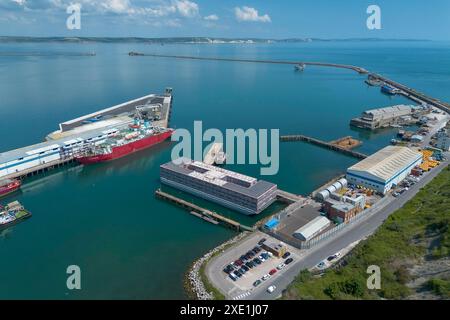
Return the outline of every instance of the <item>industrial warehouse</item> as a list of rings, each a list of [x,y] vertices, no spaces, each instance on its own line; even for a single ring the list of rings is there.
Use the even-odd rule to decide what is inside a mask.
[[[378,192],[384,194],[390,190],[394,186],[398,185],[412,170],[416,166],[421,164],[423,158],[422,154],[407,147],[395,146],[387,146],[363,160],[347,169],[346,177],[349,183],[360,185]]]
[[[412,116],[425,110],[421,107],[409,105],[396,105],[388,107],[375,109],[364,111],[360,117],[354,118],[350,121],[351,125],[359,128],[368,129],[372,130],[385,127],[396,125],[408,124],[412,122]]]
[[[258,180],[254,178],[200,162],[188,159],[182,159],[180,164],[169,162],[160,166],[160,179],[162,183],[222,205],[248,215],[258,214],[265,209],[276,200],[277,190],[277,185],[263,180]]]

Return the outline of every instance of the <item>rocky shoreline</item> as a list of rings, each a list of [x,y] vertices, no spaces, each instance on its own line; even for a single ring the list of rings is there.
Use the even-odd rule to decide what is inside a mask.
[[[248,232],[242,232],[229,240],[221,244],[208,252],[194,262],[188,271],[185,278],[185,288],[189,297],[193,299],[200,300],[214,300],[214,295],[212,292],[208,292],[202,280],[202,277],[200,273],[201,267],[211,259],[215,255],[219,253],[224,251],[227,247],[241,240],[248,235]]]

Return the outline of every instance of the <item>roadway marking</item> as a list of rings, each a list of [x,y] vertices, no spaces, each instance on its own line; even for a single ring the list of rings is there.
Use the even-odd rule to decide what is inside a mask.
[[[234,300],[240,300],[252,294],[250,293],[252,292],[248,291],[244,293],[237,296],[232,299]]]

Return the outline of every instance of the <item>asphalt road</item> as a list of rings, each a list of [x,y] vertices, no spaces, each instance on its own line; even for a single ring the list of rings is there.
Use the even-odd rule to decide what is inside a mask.
[[[339,234],[324,241],[317,246],[307,250],[308,252],[304,254],[300,260],[293,262],[288,270],[281,274],[266,281],[263,286],[254,289],[251,295],[248,296],[244,299],[251,300],[261,300],[274,299],[280,296],[283,290],[291,283],[301,270],[311,268],[329,256],[341,250],[356,241],[367,237],[375,232],[388,216],[401,207],[416,194],[419,190],[436,176],[441,170],[447,166],[449,162],[447,153],[447,160],[429,172],[423,175],[421,180],[397,198],[390,196],[386,197],[382,206],[377,212],[365,218],[342,230]],[[273,293],[269,294],[266,290],[270,285],[275,285],[276,289]]]

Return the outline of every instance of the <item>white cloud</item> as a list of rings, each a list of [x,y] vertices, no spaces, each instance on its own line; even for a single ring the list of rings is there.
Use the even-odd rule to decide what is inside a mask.
[[[104,0],[100,2],[100,6],[106,11],[117,13],[130,13],[132,9],[131,9],[129,0]]]
[[[12,0],[12,1],[21,6],[24,6],[26,4],[26,0]]]
[[[184,17],[193,17],[198,15],[199,11],[199,7],[197,3],[187,0],[177,0],[176,2],[175,0],[175,5],[179,13]]]
[[[204,20],[211,21],[215,21],[219,20],[219,18],[216,14],[212,14],[207,16],[206,17],[205,15]]]
[[[257,10],[254,8],[243,6],[242,8],[239,7],[235,7],[235,16],[238,21],[262,22],[266,23],[267,22],[271,22],[271,17],[267,14],[265,14],[260,16]]]

